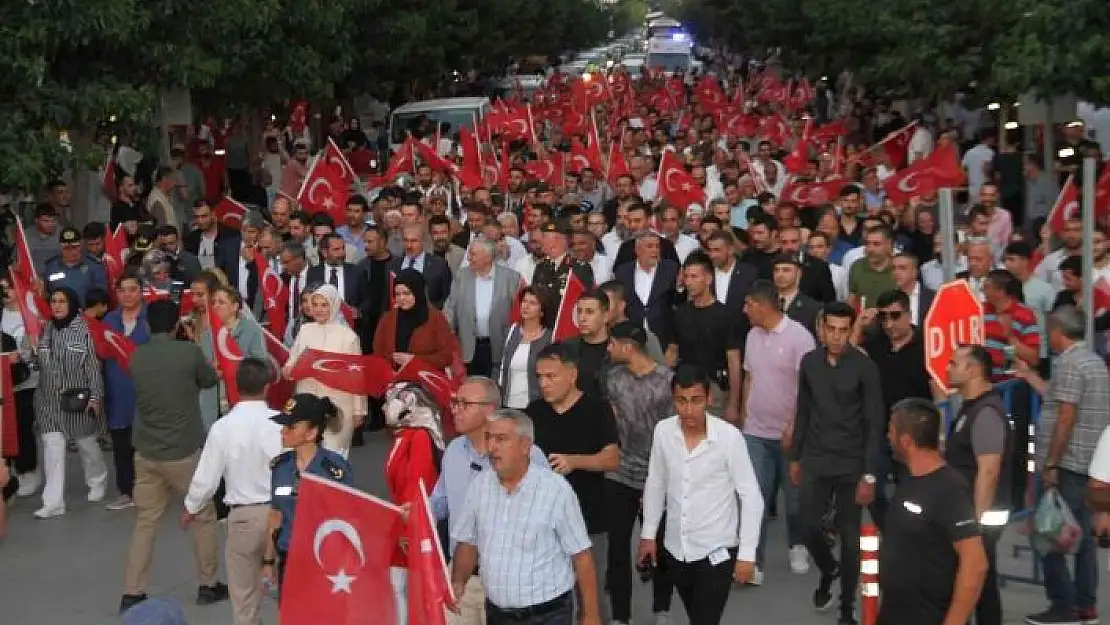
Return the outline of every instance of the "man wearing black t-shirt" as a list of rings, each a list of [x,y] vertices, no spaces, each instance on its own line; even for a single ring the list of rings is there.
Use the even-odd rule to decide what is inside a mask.
[[[683,268],[683,283],[686,289],[687,301],[680,305],[675,312],[673,336],[667,350],[666,358],[668,365],[675,367],[680,364],[697,366],[711,373],[712,381],[710,412],[732,423],[738,423],[740,418],[740,396],[742,377],[742,356],[741,351],[747,328],[746,317],[731,312],[715,298],[713,287],[714,267],[709,257],[701,251],[690,253]]]
[[[898,487],[888,515],[879,556],[879,585],[882,598],[876,625],[961,625],[968,622],[979,598],[988,567],[970,488],[959,472],[945,464],[938,450],[942,418],[934,403],[923,399],[906,399],[894,406],[888,430],[888,440],[894,452],[907,468],[910,474]]]
[[[864,337],[857,343],[870,357],[878,369],[883,398],[884,414],[888,416],[893,405],[906,398],[932,398],[928,375],[925,369],[924,343],[921,331],[911,323],[909,296],[903,290],[889,290],[876,299],[876,308],[863,311],[857,321],[854,333],[860,333]],[[893,461],[890,448],[884,442],[876,475],[877,479],[875,499],[870,509],[875,522],[881,530],[884,526],[884,517],[889,505],[886,488],[888,474],[893,473],[897,480],[904,472],[904,467]],[[873,325],[876,321],[881,331],[875,331]]]
[[[605,373],[608,366],[609,329],[606,322],[609,309],[609,296],[601,289],[593,289],[581,296],[576,305],[576,319],[580,334],[563,342],[578,349],[578,366],[577,387],[586,394],[599,398],[605,398]]]
[[[536,445],[546,453],[552,470],[566,477],[577,497],[591,538],[595,563],[599,566],[598,581],[605,579],[603,563],[607,561],[606,526],[604,515],[605,501],[605,471],[617,471],[620,463],[618,432],[610,406],[600,398],[583,393],[577,386],[579,358],[576,347],[562,343],[554,343],[542,349],[537,356],[536,369],[541,396],[527,407],[526,412],[534,424]],[[599,586],[598,597],[605,596]]]

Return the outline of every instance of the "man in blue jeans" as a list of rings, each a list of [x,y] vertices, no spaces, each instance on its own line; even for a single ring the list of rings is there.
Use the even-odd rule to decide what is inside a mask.
[[[1037,444],[1037,459],[1044,487],[1057,489],[1069,506],[1081,529],[1081,540],[1075,556],[1075,578],[1071,578],[1065,554],[1050,554],[1043,557],[1046,593],[1051,605],[1046,611],[1026,617],[1026,622],[1032,625],[1092,625],[1098,622],[1096,602],[1098,586],[1098,567],[1096,547],[1092,534],[1092,516],[1085,500],[1089,468],[1100,436],[1110,423],[1110,376],[1105,363],[1083,343],[1085,320],[1083,313],[1071,306],[1062,306],[1051,313],[1047,321],[1049,347],[1056,355],[1051,379],[1048,383],[1027,367],[1020,369],[1017,376],[1028,382],[1044,399]]]
[[[785,315],[780,296],[771,282],[760,280],[755,282],[745,299],[744,310],[753,325],[746,339],[745,353],[756,357],[744,358],[745,375],[741,398],[742,425],[750,458],[765,502],[765,510],[770,509],[777,494],[777,482],[784,485],[790,566],[793,573],[801,575],[808,572],[809,565],[800,514],[800,498],[798,488],[788,479],[783,440],[788,441],[796,410],[798,373],[802,357],[816,346],[812,335],[804,326]],[[766,515],[756,556],[757,566],[752,583],[758,585],[762,584],[766,536]]]

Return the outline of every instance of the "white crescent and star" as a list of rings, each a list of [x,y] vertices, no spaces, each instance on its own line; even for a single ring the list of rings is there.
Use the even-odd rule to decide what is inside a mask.
[[[671,178],[675,175],[679,173],[679,169],[672,168],[667,171],[664,176],[664,187],[668,190],[673,191],[677,191],[682,189],[681,185],[673,184]]]
[[[343,592],[352,594],[351,584],[357,577],[349,575],[342,567],[335,575],[327,575],[321,557],[320,551],[324,540],[333,533],[339,533],[351,544],[359,558],[359,570],[365,565],[366,560],[362,545],[361,539],[357,531],[349,522],[339,519],[329,519],[319,525],[315,533],[313,541],[314,556],[318,566],[332,583],[332,594]]]
[[[230,337],[230,333],[227,327],[221,327],[217,335],[216,346],[223,357],[234,362],[242,361],[244,357],[241,355],[237,355],[232,352],[228,341]]]
[[[334,192],[330,181],[324,177],[320,177],[314,180],[308,189],[307,194],[308,203],[315,204],[319,203],[319,201],[315,199],[315,194],[318,188],[322,185],[326,186],[329,198]]]
[[[917,178],[923,172],[917,171],[919,172],[910,172],[898,182],[898,186],[899,190],[905,193],[913,193],[917,191],[920,184],[916,182]]]

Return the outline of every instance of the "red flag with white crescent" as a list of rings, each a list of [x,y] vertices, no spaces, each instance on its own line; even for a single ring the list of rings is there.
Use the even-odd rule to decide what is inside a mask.
[[[301,477],[293,526],[280,604],[280,622],[284,625],[350,624],[372,622],[376,625],[397,625],[395,597],[389,571],[401,521],[400,509],[396,506],[333,480],[305,472]]]
[[[409,620],[414,625],[447,625],[447,605],[454,605],[456,600],[450,582],[445,559],[428,498],[427,486],[422,479],[418,483],[420,494],[411,504],[406,531],[408,540],[407,561],[408,568],[407,599]]]
[[[22,224],[21,220],[15,219],[16,230],[15,234],[16,262],[15,268],[28,280],[32,287],[38,280],[37,272],[30,251],[25,231]]]
[[[660,164],[658,182],[659,194],[664,200],[684,213],[687,207],[693,204],[702,204],[705,200],[705,191],[685,168],[676,154],[669,150],[663,152]]]
[[[93,342],[97,356],[103,361],[114,360],[125,372],[129,371],[130,360],[136,347],[133,341],[127,336],[115,330],[102,321],[94,318],[86,317],[86,322],[89,334]]]
[[[14,352],[0,353],[0,458],[13,458],[20,454],[18,429],[16,413],[16,405],[11,368],[18,359],[18,353]]]
[[[342,391],[358,395],[381,396],[392,382],[394,377],[392,365],[382,356],[339,353],[313,349],[306,349],[298,358],[291,370],[290,378],[295,381],[313,379],[326,386]]]
[[[311,215],[322,212],[329,214],[336,223],[343,223],[345,209],[350,193],[350,185],[356,178],[353,171],[343,155],[336,147],[333,151],[333,143],[329,142],[327,149],[313,163],[305,178],[296,200],[303,209]]]
[[[226,196],[213,208],[213,213],[220,223],[230,228],[237,230],[241,230],[248,211],[245,206],[231,197]]]
[[[445,427],[454,420],[451,415],[451,399],[460,385],[461,380],[452,378],[442,369],[438,369],[418,358],[413,358],[394,373],[394,382],[410,382],[418,385],[431,395],[439,406]]]
[[[284,376],[282,372],[289,359],[289,352],[285,345],[272,333],[265,328],[262,328],[264,341],[274,376],[266,394],[267,404],[271,409],[280,410],[293,394],[295,383]]]
[[[43,298],[37,294],[29,278],[25,276],[12,267],[9,271],[9,275],[14,295],[19,308],[24,325],[27,334],[38,338],[42,336],[44,325],[44,315],[49,309],[47,304]]]
[[[566,284],[557,313],[553,337],[553,341],[560,341],[579,335],[579,330],[576,319],[576,304],[586,290],[585,285],[572,270],[567,276]]]
[[[277,272],[261,252],[256,250],[254,260],[259,278],[259,288],[263,298],[263,310],[271,332],[280,337],[285,335],[287,320],[288,285],[283,281]]]
[[[215,306],[207,306],[207,317],[215,355],[216,364],[222,376],[227,395],[228,405],[233,407],[239,400],[239,394],[236,383],[236,376],[238,365],[244,358],[243,351],[231,335],[230,328],[224,325],[215,312]]]

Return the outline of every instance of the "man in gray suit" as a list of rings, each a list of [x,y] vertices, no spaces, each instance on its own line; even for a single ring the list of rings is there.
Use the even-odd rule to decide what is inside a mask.
[[[468,374],[490,376],[491,372],[499,369],[510,324],[509,318],[513,300],[522,282],[520,274],[504,266],[496,266],[494,262],[496,245],[493,241],[479,237],[472,242],[468,251],[469,266],[460,268],[443,310],[460,343],[462,357],[466,364]]]

